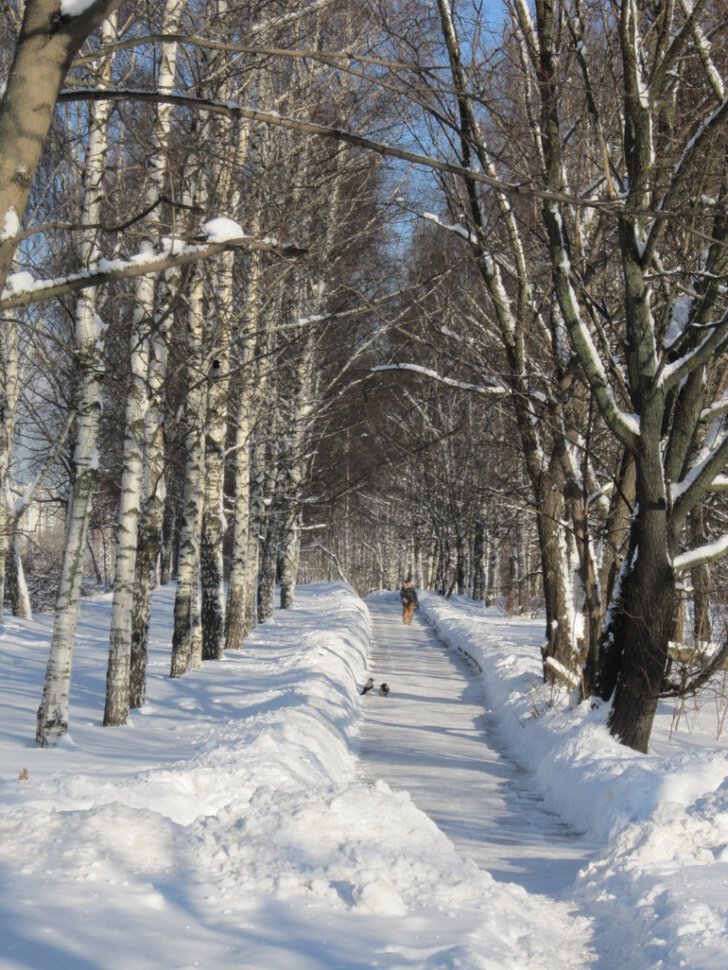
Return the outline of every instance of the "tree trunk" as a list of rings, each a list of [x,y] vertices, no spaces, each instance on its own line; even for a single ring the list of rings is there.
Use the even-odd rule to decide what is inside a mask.
[[[149,624],[152,594],[157,577],[157,566],[161,549],[163,520],[166,499],[164,414],[164,388],[167,375],[168,351],[171,305],[181,275],[178,271],[170,270],[158,286],[157,299],[164,293],[168,298],[158,311],[155,303],[143,308],[154,322],[149,334],[144,338],[147,346],[147,394],[143,433],[143,487],[136,543],[136,553],[129,649],[129,707],[134,709],[142,706],[145,698]],[[153,133],[154,150],[149,153],[149,178],[145,204],[152,205],[164,192],[167,179],[168,157],[167,143],[172,121],[172,106],[160,103],[157,107]],[[162,43],[157,88],[162,93],[174,90],[178,44],[172,41]],[[174,34],[178,29],[183,0],[166,0],[162,22],[163,33]],[[138,285],[136,297],[142,307],[146,290]]]
[[[17,617],[25,619],[32,619],[32,612],[29,591],[27,585],[20,548],[20,538],[17,528],[14,534],[10,552],[7,559],[8,591],[12,613]]]
[[[282,609],[287,609],[293,606],[295,588],[298,570],[300,550],[300,512],[293,523],[289,525],[283,545],[280,567],[280,604]]]
[[[222,547],[225,525],[223,506],[224,464],[227,408],[226,403],[228,388],[229,371],[226,351],[216,358],[218,365],[216,375],[208,389],[205,468],[204,496],[200,548],[200,569],[202,644],[202,660],[222,659],[224,646],[224,605]]]
[[[629,560],[630,566],[623,580],[622,606],[616,619],[612,649],[618,653],[620,658],[612,709],[608,722],[611,733],[623,743],[638,751],[646,753],[668,658],[668,644],[674,632],[676,600],[675,584],[672,569],[665,556],[665,512],[648,511],[637,515],[634,526],[633,553]]]
[[[138,537],[143,483],[145,426],[148,403],[147,392],[149,323],[154,304],[154,277],[141,277],[137,285],[136,302],[131,338],[131,386],[128,390],[122,478],[116,540],[117,544],[104,717],[104,726],[118,726],[126,723],[129,708],[132,626]]]
[[[14,525],[14,517],[9,477],[15,436],[15,423],[19,383],[16,324],[9,314],[1,314],[0,319],[0,622],[2,622],[5,590],[5,564],[11,547]]]
[[[0,226],[20,225],[24,217],[35,172],[51,126],[58,95],[72,60],[89,34],[121,4],[121,0],[96,0],[77,13],[58,20],[59,0],[27,0],[20,34],[0,105]],[[18,242],[17,232],[1,232],[0,237],[0,293],[4,288]]]
[[[486,597],[486,571],[485,564],[486,542],[486,529],[484,516],[480,515],[475,520],[473,546],[473,569],[471,593],[473,599],[480,602],[484,602]]]
[[[195,624],[197,612],[201,507],[203,499],[204,441],[202,425],[204,397],[202,342],[203,316],[203,282],[200,273],[196,273],[191,287],[188,315],[187,361],[187,393],[185,401],[185,449],[186,455],[182,513],[179,534],[179,561],[174,610],[174,625],[170,676],[179,677],[185,673],[193,659]]]
[[[256,414],[256,402],[255,380],[258,369],[253,363],[256,332],[262,324],[260,309],[262,294],[263,269],[261,257],[252,253],[248,282],[248,297],[240,359],[240,375],[235,425],[233,507],[234,511],[231,562],[225,617],[225,649],[239,649],[251,629],[247,612],[251,589],[248,577],[253,565],[250,561],[251,547],[251,483],[252,437]],[[256,220],[254,232],[259,228]]]
[[[121,490],[104,724],[125,725],[133,692],[135,705],[143,699],[146,664],[145,632],[152,589],[135,590],[137,577],[142,577],[145,584],[152,581],[148,561],[152,555],[151,549],[145,549],[143,568],[137,569],[138,544],[143,523],[142,506],[146,504],[145,543],[153,542],[159,530],[159,507],[164,499],[164,491],[160,394],[166,371],[166,335],[155,314],[155,277],[140,277],[136,283],[131,345],[131,385],[126,410],[126,429]],[[159,104],[152,135],[149,179],[144,199],[145,206],[156,203],[165,186],[167,167],[167,144],[172,115],[172,105]],[[177,43],[162,44],[157,90],[163,94],[174,90],[176,69]],[[166,0],[162,20],[163,32],[174,33],[178,27],[183,0]],[[151,243],[143,243],[142,247],[152,251]]]
[[[76,420],[76,436],[73,459],[73,477],[66,515],[65,543],[50,647],[41,701],[37,714],[36,741],[40,746],[52,746],[66,734],[68,727],[73,644],[75,636],[92,497],[97,475],[98,457],[97,450],[102,404],[102,384],[104,372],[104,326],[98,314],[96,288],[89,288],[77,299],[75,319],[78,412]],[[104,198],[103,176],[108,145],[107,132],[110,103],[100,102],[94,105],[84,173],[85,190],[82,223],[85,227],[80,240],[84,265],[96,263],[101,256],[95,227],[100,220]],[[115,20],[104,25],[104,40],[110,42],[115,34]],[[111,64],[108,60],[103,67],[104,77],[110,77]]]
[[[711,570],[710,565],[706,563],[693,569],[691,573],[693,592],[693,643],[698,650],[710,642],[712,635],[712,625],[710,595],[711,587]],[[698,506],[691,512],[689,522],[689,532],[691,539],[691,544],[695,547],[702,546],[706,542],[703,511],[702,507]]]

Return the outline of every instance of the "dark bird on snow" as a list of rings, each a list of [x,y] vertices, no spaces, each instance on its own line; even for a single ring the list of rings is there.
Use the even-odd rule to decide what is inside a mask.
[[[379,694],[383,696],[388,696],[390,692],[390,689],[387,683],[382,683],[379,689]]]
[[[374,680],[370,677],[360,692],[363,696],[373,689],[374,685]]]

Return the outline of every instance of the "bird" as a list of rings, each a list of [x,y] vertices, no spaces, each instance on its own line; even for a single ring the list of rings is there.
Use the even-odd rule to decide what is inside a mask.
[[[382,696],[388,696],[390,692],[390,689],[387,683],[382,683],[379,689],[379,694]]]
[[[374,685],[374,681],[372,677],[369,677],[367,681],[362,689],[360,693],[364,695],[373,689]]]

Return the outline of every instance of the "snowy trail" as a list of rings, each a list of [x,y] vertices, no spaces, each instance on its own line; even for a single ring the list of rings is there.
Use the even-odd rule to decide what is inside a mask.
[[[361,770],[368,782],[381,778],[395,789],[409,791],[415,804],[435,821],[455,845],[462,857],[471,859],[498,880],[517,883],[528,892],[558,898],[566,894],[594,848],[567,827],[558,817],[546,811],[531,789],[528,774],[498,753],[478,673],[462,658],[450,651],[417,614],[410,627],[403,626],[398,605],[392,598],[368,600],[373,625],[374,647],[370,668],[377,685],[385,680],[393,691],[388,698],[368,694],[363,700],[365,715],[360,738]]]

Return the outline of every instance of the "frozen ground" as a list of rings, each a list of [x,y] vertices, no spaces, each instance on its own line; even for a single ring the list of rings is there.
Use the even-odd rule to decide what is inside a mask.
[[[474,661],[453,660],[424,625],[401,628],[396,597],[385,593],[370,600],[374,624],[362,603],[342,586],[314,586],[297,590],[297,605],[258,630],[244,650],[173,681],[168,676],[172,589],[157,591],[147,706],[124,728],[101,728],[109,602],[103,598],[85,603],[75,662],[71,736],[54,752],[36,749],[32,740],[51,620],[7,621],[0,637],[0,968],[99,970],[194,967],[305,970],[316,968],[440,968],[538,970],[557,968],[722,970],[728,958],[726,883],[728,879],[728,759],[724,743],[713,738],[720,710],[692,712],[675,740],[668,741],[669,711],[658,726],[654,756],[639,756],[611,742],[603,726],[604,711],[569,710],[567,698],[547,697],[538,683],[539,623],[504,618],[472,603],[425,597],[418,621],[427,614],[455,653],[466,650]],[[392,685],[390,698],[358,695],[369,670]]]

